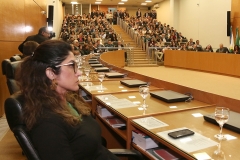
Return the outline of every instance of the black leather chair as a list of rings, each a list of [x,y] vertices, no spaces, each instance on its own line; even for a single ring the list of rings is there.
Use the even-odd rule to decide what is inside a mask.
[[[22,149],[28,160],[40,160],[40,157],[35,149],[27,131],[26,128],[25,124],[23,120],[23,113],[24,99],[22,95],[18,92],[6,99],[4,105],[6,118],[9,126],[14,135]],[[131,157],[137,160],[142,160],[143,158],[141,154],[137,151],[136,150],[120,149],[110,149],[110,151],[114,154],[118,156]]]
[[[5,68],[5,73],[7,81],[7,85],[9,90],[9,93],[12,94],[20,90],[19,86],[17,85],[17,81],[15,79],[15,73],[18,66],[23,61],[17,61],[13,62],[10,62],[6,63]]]
[[[2,74],[5,75],[6,73],[6,65],[11,62],[10,59],[4,59],[2,62]]]

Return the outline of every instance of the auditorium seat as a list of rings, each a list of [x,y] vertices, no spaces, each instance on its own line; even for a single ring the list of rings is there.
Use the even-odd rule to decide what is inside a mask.
[[[2,74],[5,75],[6,75],[6,65],[11,62],[10,59],[4,59],[2,62]]]
[[[9,88],[9,93],[12,94],[20,90],[19,86],[17,85],[17,81],[15,80],[15,76],[16,70],[18,66],[22,61],[17,61],[15,62],[10,62],[6,64],[6,70],[4,71],[6,71],[5,75],[6,75],[8,90]]]

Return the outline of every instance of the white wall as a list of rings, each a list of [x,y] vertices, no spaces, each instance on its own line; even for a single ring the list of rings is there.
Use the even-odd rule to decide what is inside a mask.
[[[168,0],[164,0],[166,1],[163,1],[159,3],[159,7],[158,9],[152,8],[152,9],[156,10],[157,14],[157,18],[159,22],[160,21],[162,23],[170,24],[171,19],[170,18],[170,14],[171,16],[170,11],[170,1]]]
[[[199,39],[203,47],[209,44],[211,44],[213,48],[218,48],[220,43],[224,43],[224,46],[229,47],[229,37],[227,37],[227,11],[231,11],[231,0],[165,0],[160,2],[160,6],[157,10],[158,15],[158,19],[163,23],[169,24],[175,28],[188,38],[193,38],[194,42]],[[173,19],[170,18],[171,15],[175,15]]]
[[[49,4],[50,5],[53,5],[54,7],[53,23],[53,32],[55,32],[56,37],[52,39],[58,39],[60,33],[63,20],[63,15],[62,2],[58,0],[52,1],[53,0],[48,0],[47,3],[47,8]]]

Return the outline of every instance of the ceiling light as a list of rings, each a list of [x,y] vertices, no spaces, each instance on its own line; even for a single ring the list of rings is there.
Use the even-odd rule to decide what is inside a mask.
[[[118,4],[125,4],[123,2],[119,2]]]
[[[151,0],[147,0],[144,2],[153,2]]]
[[[71,2],[71,4],[78,4],[78,2]]]
[[[129,0],[120,0],[123,2],[127,2]]]
[[[95,0],[98,1],[103,1],[101,0]]]
[[[95,2],[95,4],[101,4],[101,2]]]
[[[141,5],[147,5],[147,3],[141,3]]]

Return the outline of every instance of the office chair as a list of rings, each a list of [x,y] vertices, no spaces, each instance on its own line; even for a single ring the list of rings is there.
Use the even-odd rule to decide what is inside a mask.
[[[9,90],[9,93],[12,94],[20,90],[19,86],[17,85],[17,81],[15,79],[15,73],[18,66],[23,61],[16,61],[14,62],[6,62],[5,69],[5,73],[7,81],[7,85]]]
[[[34,147],[26,128],[25,124],[23,120],[23,112],[24,100],[23,95],[19,92],[17,92],[6,99],[4,105],[5,113],[7,120],[9,126],[15,137],[22,149],[28,160],[40,160],[40,157]],[[142,156],[139,152],[135,150],[121,149],[111,149],[108,151],[110,151],[117,156],[131,157],[136,159],[137,160],[143,160]],[[105,140],[104,137],[103,140]]]
[[[6,73],[6,66],[10,61],[11,63],[10,59],[4,59],[2,62],[2,74],[5,75]]]

